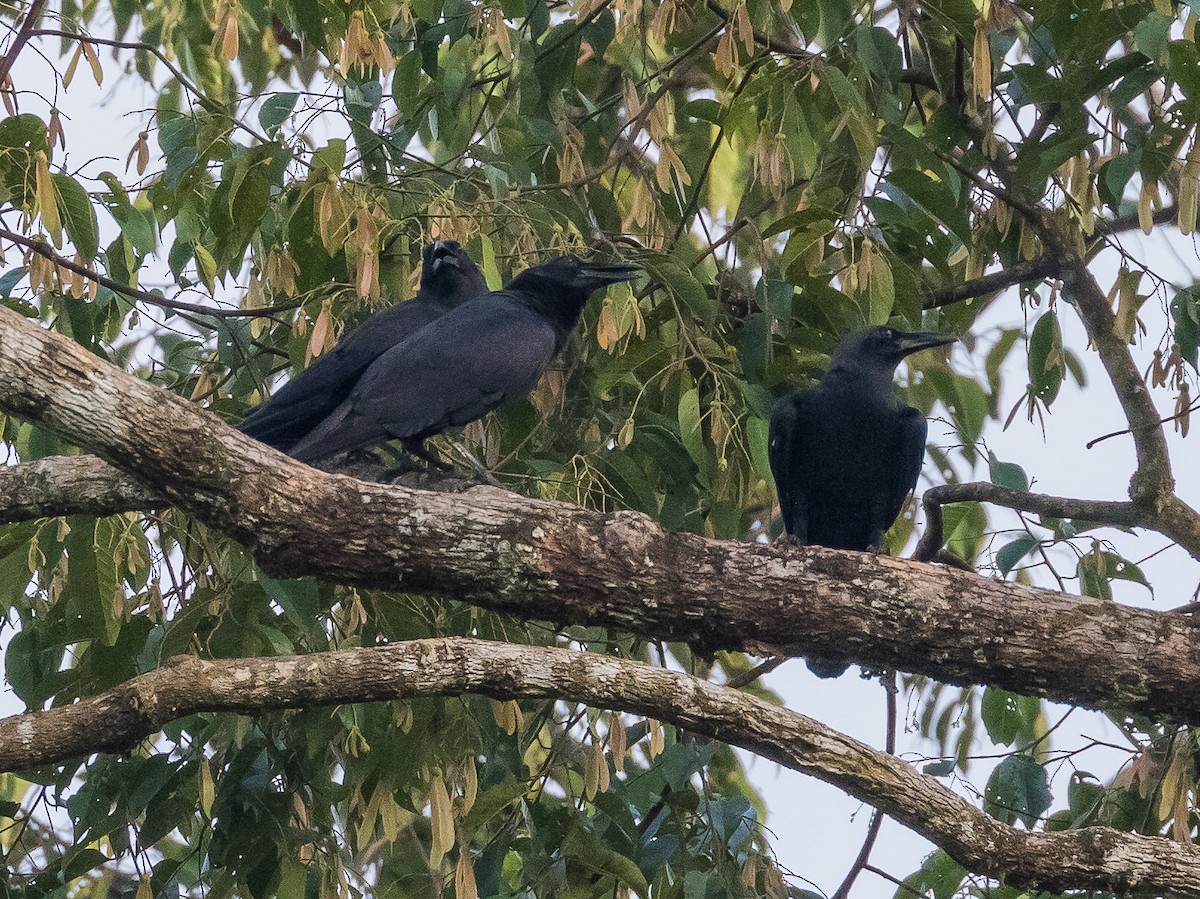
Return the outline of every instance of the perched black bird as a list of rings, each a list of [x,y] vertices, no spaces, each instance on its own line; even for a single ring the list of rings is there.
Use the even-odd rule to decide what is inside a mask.
[[[909,493],[915,488],[924,457],[927,423],[919,411],[898,401],[892,379],[901,359],[920,350],[954,342],[955,337],[931,333],[907,333],[884,327],[875,327],[842,339],[833,352],[830,369],[816,387],[782,397],[773,410],[769,433],[769,461],[776,484],[784,525],[792,544],[812,544],[841,549],[866,550],[879,548],[884,533],[897,518]]]
[[[488,288],[481,272],[457,242],[437,240],[425,247],[420,288],[415,298],[371,316],[345,335],[332,350],[279,389],[266,401],[253,410],[239,427],[244,433],[285,452],[315,428],[347,398],[365,370],[388,350],[465,301],[486,293]]]
[[[401,440],[407,452],[434,462],[423,448],[424,439],[483,417],[487,412],[526,397],[563,346],[594,290],[635,277],[638,267],[624,264],[603,265],[565,256],[521,272],[503,289],[466,302],[380,356],[365,372],[350,395],[307,437],[287,452],[302,462],[313,463],[339,452],[374,445],[393,438]]]

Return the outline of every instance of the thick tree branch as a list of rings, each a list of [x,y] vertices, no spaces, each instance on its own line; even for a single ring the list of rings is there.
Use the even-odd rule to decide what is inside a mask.
[[[890,754],[880,752],[808,718],[737,691],[665,669],[590,653],[459,638],[444,638],[281,658],[209,661],[178,656],[165,667],[73,705],[11,717],[0,722],[0,770],[19,770],[96,752],[129,749],[171,721],[200,712],[230,711],[239,713],[437,695],[480,693],[496,698],[556,698],[653,717],[752,752],[825,781],[870,804],[941,846],[967,870],[1014,885],[1055,892],[1072,889],[1200,896],[1200,849],[1191,844],[1097,827],[1059,833],[1026,833],[994,820],[938,782]]]
[[[700,650],[739,649],[795,655],[835,653],[878,669],[897,668],[960,684],[986,683],[1084,706],[1127,709],[1200,724],[1200,641],[1183,618],[878,556],[812,547],[791,550],[667,533],[646,516],[631,511],[605,515],[563,503],[525,499],[491,488],[476,488],[463,497],[367,483],[315,471],[251,440],[183,399],[119,371],[72,342],[0,306],[0,406],[91,450],[162,492],[165,499],[247,545],[265,570],[281,577],[311,575],[354,586],[399,589],[458,599],[526,619],[610,627],[690,644]]]
[[[94,456],[83,455],[70,457],[52,457],[12,466],[0,468],[0,525],[37,518],[82,514],[100,517],[130,511],[145,511],[170,505],[161,495],[129,475]]]

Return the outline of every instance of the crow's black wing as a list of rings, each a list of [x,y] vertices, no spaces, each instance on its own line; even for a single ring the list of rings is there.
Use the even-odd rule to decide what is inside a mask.
[[[309,437],[292,448],[292,454],[303,461],[315,461],[340,451],[365,446],[390,438],[426,437],[467,423],[508,402],[522,399],[533,389],[555,353],[555,331],[543,318],[501,292],[465,303],[386,352],[367,369],[347,401]]]
[[[818,413],[810,390],[786,396],[779,400],[773,409],[769,430],[768,458],[775,482],[785,529],[794,542],[804,544],[808,542],[809,520],[809,499],[814,477],[820,476],[813,470],[816,457],[814,442],[814,416]]]
[[[460,307],[417,336],[391,350],[366,372],[350,399],[356,415],[380,421],[392,437],[407,437],[435,433],[476,420],[500,405],[524,398],[533,389],[555,353],[555,331],[541,316],[500,293]]]
[[[905,406],[900,412],[899,417],[894,462],[889,469],[890,474],[885,503],[880,506],[883,518],[873,523],[877,542],[896,520],[903,508],[909,494],[914,490],[921,472],[925,454],[928,425],[925,418],[917,409]]]
[[[445,312],[447,307],[419,295],[413,299],[373,315],[345,335],[327,355],[320,357],[304,371],[278,389],[267,401],[252,411],[239,427],[244,433],[279,449],[286,450],[310,432],[348,397],[365,370],[386,351],[426,326]]]

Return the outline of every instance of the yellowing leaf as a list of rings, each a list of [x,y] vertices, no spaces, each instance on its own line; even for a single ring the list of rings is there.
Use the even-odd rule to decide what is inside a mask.
[[[103,78],[103,70],[97,53],[92,45],[86,42],[81,43],[84,54],[88,61],[92,71],[93,76],[97,85],[102,84]]]
[[[463,816],[468,814],[476,801],[478,790],[478,773],[474,756],[468,758],[464,768],[464,783],[463,794],[460,811]]]
[[[35,159],[35,195],[36,211],[40,214],[43,226],[56,247],[62,247],[62,228],[57,199],[49,169],[49,163],[45,152],[38,150]]]
[[[615,770],[623,773],[625,757],[627,750],[627,729],[619,713],[613,712],[609,730],[609,741]]]
[[[469,852],[463,847],[459,855],[455,870],[455,899],[478,899],[478,891],[474,871]]]
[[[434,871],[438,870],[445,855],[453,846],[455,841],[454,824],[449,798],[443,779],[440,774],[432,779],[429,798],[431,810],[431,827],[430,866]]]

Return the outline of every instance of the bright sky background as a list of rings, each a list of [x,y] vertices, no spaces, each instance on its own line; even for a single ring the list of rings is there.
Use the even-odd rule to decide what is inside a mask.
[[[1126,426],[1097,357],[1085,351],[1084,329],[1068,306],[1059,304],[1065,343],[1082,355],[1089,375],[1089,388],[1081,391],[1068,379],[1045,422],[1045,433],[1019,415],[1007,432],[991,421],[984,438],[1002,460],[1021,464],[1034,480],[1034,491],[1091,499],[1124,499],[1133,464],[1132,441],[1127,437],[1115,438],[1088,450],[1083,447],[1089,439]],[[773,844],[783,867],[813,880],[826,893],[836,888],[858,851],[872,811],[834,788],[759,759],[748,758],[751,775],[768,801]],[[149,119],[147,115],[121,116],[122,111],[152,107],[154,94],[136,77],[119,79],[110,55],[101,52],[107,75],[103,87],[96,87],[86,66],[81,66],[68,93],[58,99],[68,138],[67,169],[92,176],[107,168],[121,175],[126,154]],[[878,681],[861,680],[854,669],[837,680],[818,680],[796,659],[769,675],[766,682],[782,695],[787,706],[879,748],[884,744],[884,691]],[[1174,547],[1146,563],[1145,571],[1158,590],[1156,600],[1137,585],[1117,585],[1118,600],[1164,610],[1188,602],[1197,586],[1197,570],[1189,555]],[[1150,239],[1137,232],[1121,236],[1127,250],[1177,285],[1191,284],[1200,268],[1200,260],[1193,242],[1164,227]],[[872,855],[873,864],[901,878],[912,872],[932,847],[906,829],[888,820]],[[1056,750],[1081,745],[1090,737],[1121,744],[1124,738],[1098,714],[1076,711],[1050,742]],[[1190,444],[1169,431],[1179,495],[1194,506],[1200,505],[1200,468],[1192,463],[1197,437]],[[50,94],[55,81],[31,44],[13,72],[18,89]],[[1137,348],[1138,365],[1144,370],[1167,320],[1166,301],[1153,298],[1141,310],[1152,343]],[[1025,388],[1025,354],[1019,345],[1005,370],[1006,390],[999,407],[1006,412]],[[1159,535],[1130,536],[1108,531],[1126,557],[1137,561],[1169,543]],[[1023,320],[1014,290],[987,312],[976,333]],[[903,728],[910,703],[901,695],[898,752],[911,759],[935,753],[934,747]],[[1125,756],[1104,748],[1089,751],[1075,763],[1107,780]],[[861,874],[853,894],[858,899],[892,897],[896,887],[870,873]],[[1092,266],[1106,290],[1116,270],[1115,253],[1108,252]],[[970,783],[981,792],[995,760],[977,762],[970,771]],[[982,356],[972,359],[960,345],[951,358],[963,371],[982,367]],[[34,95],[22,94],[21,109],[46,117],[46,105]],[[931,421],[930,441],[956,441],[947,426]],[[1161,389],[1154,394],[1162,415],[1173,412],[1174,396]],[[1063,764],[1054,782],[1056,799],[1064,795],[1071,768]],[[20,711],[22,706],[9,694],[0,697],[0,714]],[[993,525],[1014,520],[1000,511],[992,515]],[[1053,724],[1065,711],[1056,707],[1046,713]],[[1074,574],[1074,561],[1065,561],[1061,573]],[[991,754],[998,749],[977,743],[977,752]],[[112,235],[112,223],[101,214],[101,225]],[[57,42],[47,45],[52,58],[57,55]],[[1031,309],[1029,324],[1042,312]],[[17,264],[10,248],[8,265]],[[985,467],[975,473],[986,481]]]

